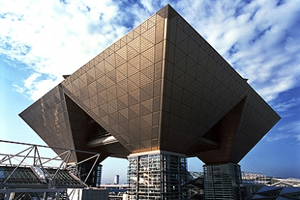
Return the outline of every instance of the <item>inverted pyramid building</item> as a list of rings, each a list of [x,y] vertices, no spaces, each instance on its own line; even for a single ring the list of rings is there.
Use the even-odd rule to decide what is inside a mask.
[[[208,165],[223,163],[238,163],[277,122],[280,118],[273,110],[225,60],[170,6],[167,5],[83,66],[20,114],[23,119],[49,146],[100,152],[102,160],[109,156],[125,158],[129,155],[155,151],[176,153],[187,157],[196,156]],[[83,159],[85,155],[78,153],[74,160]]]

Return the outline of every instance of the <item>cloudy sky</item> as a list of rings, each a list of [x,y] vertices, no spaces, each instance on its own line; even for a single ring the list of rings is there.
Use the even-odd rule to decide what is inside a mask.
[[[172,6],[235,68],[242,77],[249,79],[248,82],[273,108],[282,118],[280,122],[251,150],[240,163],[243,171],[263,173],[267,175],[283,177],[300,177],[300,109],[300,0],[259,0],[255,1],[247,0],[210,0],[174,0],[151,1],[119,0],[58,0],[36,1],[30,0],[14,1],[0,0],[0,139],[39,144],[45,144],[18,116],[19,113],[63,80],[62,75],[72,73],[106,48],[167,4]],[[104,169],[103,182],[113,182],[112,174],[121,174],[121,180],[125,183],[127,160],[107,159],[104,163]],[[193,171],[201,171],[203,162],[193,159],[189,159],[189,169]],[[0,144],[0,152],[6,152],[7,148]],[[118,161],[123,168],[119,168],[112,164]]]

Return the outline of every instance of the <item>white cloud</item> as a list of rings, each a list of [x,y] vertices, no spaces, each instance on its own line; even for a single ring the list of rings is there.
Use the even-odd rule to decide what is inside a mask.
[[[287,133],[277,133],[277,134],[270,136],[271,135],[267,135],[266,139],[268,142],[272,142],[284,139],[295,138],[295,135],[290,133],[289,134]]]
[[[17,91],[25,91],[29,96],[35,100],[40,97],[38,94],[43,94],[56,84],[62,80],[61,74],[71,74],[98,53],[105,49],[109,45],[122,36],[128,31],[126,27],[120,24],[119,6],[114,2],[109,0],[100,2],[90,1],[83,2],[79,1],[73,1],[66,4],[57,1],[37,2],[28,0],[23,2],[15,1],[10,1],[0,4],[1,11],[0,16],[1,31],[0,36],[0,53],[5,55],[12,60],[18,60],[26,64],[32,72],[23,83],[17,83],[18,86]],[[37,78],[37,74],[43,75],[43,78],[34,81],[34,77]],[[46,84],[50,85],[45,92]],[[31,85],[33,80],[36,86]]]
[[[293,98],[289,99],[289,100],[278,103],[277,104],[274,108],[275,109],[279,112],[282,112],[289,111],[291,107],[292,108],[299,107],[300,103],[300,98]]]
[[[300,141],[300,133],[299,135],[300,129],[300,125],[299,121],[296,121],[288,123],[280,126],[276,126],[275,131],[271,132],[274,134],[267,134],[265,137],[266,141],[271,142],[284,139],[291,139]]]
[[[41,74],[36,73],[32,73],[34,74],[30,74],[32,75],[24,81],[24,87],[29,88],[33,87],[34,83],[35,82],[37,78],[41,76]]]
[[[44,95],[46,92],[53,88],[53,85],[55,85],[59,84],[60,81],[49,79],[45,79],[43,80],[37,81],[35,82],[33,87],[32,88],[28,90],[28,93],[32,99],[37,99]]]
[[[296,20],[299,19],[300,13],[299,5],[300,1],[287,1],[277,7],[277,1],[252,1],[248,4],[244,1],[218,1],[213,3],[203,1],[195,3],[191,1],[185,2],[179,0],[178,5],[182,10],[182,15],[187,17],[187,19],[212,45],[220,54],[224,56],[241,75],[249,80],[248,82],[268,101],[272,101],[282,92],[292,88],[299,83],[300,69],[299,65],[300,61],[298,53],[300,49],[299,43],[300,39],[295,32],[299,32],[298,24]]]
[[[33,73],[26,79],[21,81],[22,84],[13,84],[15,91],[22,93],[24,93],[30,98],[35,100],[39,98],[53,88],[53,86],[57,85],[62,80],[55,78],[57,77],[49,77],[43,78],[41,73]]]
[[[282,92],[290,89],[299,84],[300,68],[299,46],[300,38],[298,37],[300,30],[297,25],[297,20],[300,16],[298,6],[300,1],[286,1],[281,5],[277,7],[277,1],[252,1],[248,3],[244,1],[194,1],[190,0],[173,2],[168,0],[160,1],[141,1],[134,4],[124,1],[105,0],[105,1],[82,0],[69,1],[65,3],[57,1],[44,1],[38,2],[30,0],[18,1],[14,0],[0,3],[0,17],[1,30],[0,37],[0,53],[17,60],[24,62],[34,74],[41,74],[39,78],[35,80],[36,87],[27,87],[28,85],[18,83],[20,91],[25,91],[34,99],[38,98],[41,90],[45,89],[43,85],[48,80],[48,84],[55,84],[62,80],[61,75],[72,73],[93,57],[163,6],[169,3],[203,36],[207,39],[212,46],[244,77],[249,79],[249,83],[268,101],[272,101]],[[30,82],[33,76],[29,76],[25,78]]]

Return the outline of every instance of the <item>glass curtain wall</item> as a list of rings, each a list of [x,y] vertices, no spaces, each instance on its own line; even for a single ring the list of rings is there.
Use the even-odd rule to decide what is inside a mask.
[[[181,156],[163,153],[155,153],[157,154],[137,155],[132,154],[128,158],[129,162],[128,173],[128,181],[129,187],[128,191],[129,199],[185,199],[186,195],[187,168],[187,162],[185,157]]]
[[[228,199],[232,200],[233,199],[238,200],[242,198],[241,195],[241,189],[242,183],[240,165],[231,163],[226,163],[228,164],[212,165],[206,165],[203,167],[204,171],[204,187],[205,199],[208,200],[219,200]]]

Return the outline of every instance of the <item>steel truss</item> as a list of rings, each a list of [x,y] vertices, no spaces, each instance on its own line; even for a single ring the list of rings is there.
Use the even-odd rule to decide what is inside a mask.
[[[48,199],[45,197],[52,197],[52,199],[68,199],[72,192],[68,196],[67,192],[67,188],[81,188],[88,187],[86,183],[100,156],[99,153],[84,151],[52,147],[41,145],[32,144],[9,141],[0,140],[0,143],[30,146],[15,154],[6,154],[0,153],[0,199],[8,200],[15,199],[33,199],[38,198]],[[94,159],[93,164],[85,180],[81,180],[79,175],[78,165]],[[51,158],[47,157],[42,157],[40,152],[41,148],[58,149],[64,151],[56,156]],[[80,152],[82,153],[91,154],[91,156],[84,160],[77,162],[69,163],[70,158],[76,152]],[[35,183],[29,181],[24,183],[27,179],[24,175],[24,169],[30,172],[32,177],[36,179]],[[66,179],[64,187],[58,184],[61,178],[64,173],[68,180]],[[57,166],[48,166],[51,161],[55,162]],[[18,184],[17,180],[23,180],[23,183]],[[48,173],[49,169],[51,169],[52,173]],[[67,184],[71,179],[69,187]],[[73,183],[78,183],[74,187]],[[10,183],[14,181],[15,185]]]

